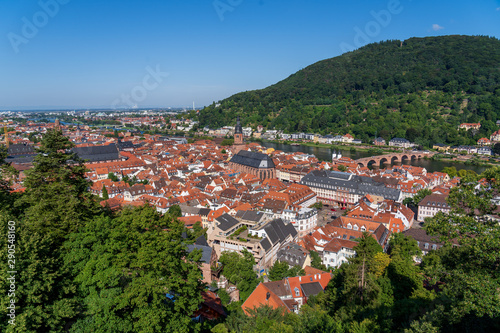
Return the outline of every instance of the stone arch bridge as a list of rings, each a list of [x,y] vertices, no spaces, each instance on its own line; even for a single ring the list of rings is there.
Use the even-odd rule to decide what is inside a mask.
[[[408,160],[416,160],[424,157],[425,156],[430,157],[435,154],[431,152],[404,152],[402,153],[395,153],[370,157],[358,159],[355,161],[359,166],[364,167],[368,167],[369,165],[373,165],[376,167],[383,165],[402,164],[403,161]]]

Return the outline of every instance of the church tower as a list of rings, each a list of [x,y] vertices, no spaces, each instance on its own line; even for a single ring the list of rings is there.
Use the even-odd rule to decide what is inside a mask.
[[[240,119],[238,115],[237,122],[237,123],[235,127],[234,136],[234,145],[242,145],[243,143],[243,136],[242,127],[240,123]]]

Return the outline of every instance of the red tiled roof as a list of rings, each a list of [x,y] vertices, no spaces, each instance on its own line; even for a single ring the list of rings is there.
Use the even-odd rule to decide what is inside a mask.
[[[258,308],[263,305],[268,305],[275,309],[282,308],[284,312],[291,312],[286,305],[281,299],[262,283],[261,282],[243,304],[242,308],[245,314],[249,315],[248,309]]]

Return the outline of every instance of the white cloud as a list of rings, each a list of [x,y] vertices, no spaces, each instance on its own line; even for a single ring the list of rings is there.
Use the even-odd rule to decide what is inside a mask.
[[[432,30],[437,31],[444,29],[444,27],[443,27],[438,24],[433,24],[432,26]]]

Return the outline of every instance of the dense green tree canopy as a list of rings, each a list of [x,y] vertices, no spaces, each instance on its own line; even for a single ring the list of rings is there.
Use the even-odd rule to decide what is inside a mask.
[[[80,232],[73,234],[67,245],[71,250],[66,257],[67,263],[71,264],[84,304],[85,316],[75,324],[75,331],[82,332],[101,330],[108,332],[136,332],[148,327],[151,332],[188,332],[197,328],[190,316],[197,310],[201,300],[201,273],[197,265],[201,254],[196,252],[187,253],[182,233],[185,229],[183,223],[158,214],[155,209],[147,205],[133,210],[125,210],[116,218],[101,216],[88,223]]]
[[[268,276],[271,281],[276,281],[281,280],[287,277],[292,277],[301,275],[301,276],[305,275],[305,271],[299,266],[289,267],[288,263],[284,262],[281,262],[277,260],[270,269],[269,271],[269,275]]]
[[[223,265],[223,269],[222,273],[228,280],[230,282],[236,285],[240,291],[240,299],[244,301],[253,291],[258,284],[257,276],[253,269],[255,264],[255,260],[252,254],[246,250],[244,250],[242,255],[236,252],[223,252],[219,260]]]

